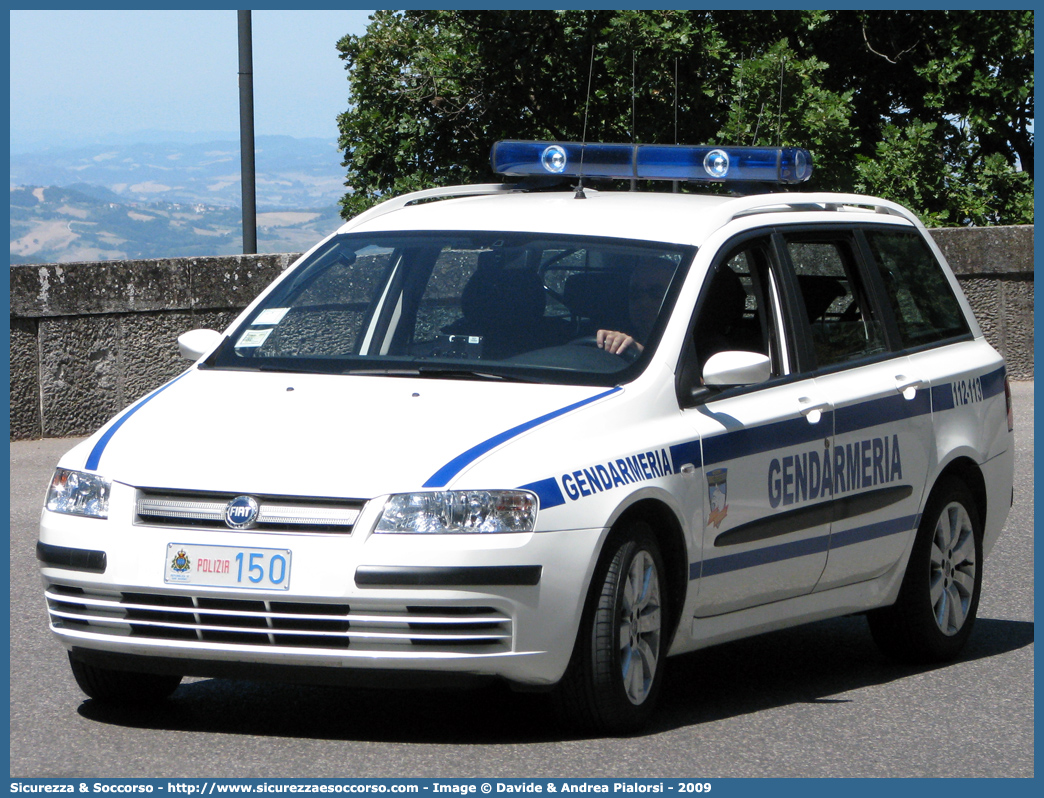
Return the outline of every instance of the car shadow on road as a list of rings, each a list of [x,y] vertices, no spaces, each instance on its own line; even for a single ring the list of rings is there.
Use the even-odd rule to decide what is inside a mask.
[[[959,660],[952,664],[929,666],[900,665],[885,658],[875,646],[863,616],[841,618],[743,640],[671,660],[661,706],[650,730],[661,731],[685,725],[704,723],[782,706],[806,703],[848,703],[859,698],[846,695],[858,690],[1009,653],[1033,644],[1033,622],[980,618]]]
[[[77,710],[86,719],[125,727],[312,739],[435,744],[504,744],[546,742],[578,738],[558,725],[545,695],[516,693],[501,685],[466,691],[383,690],[304,686],[207,678],[183,683],[170,700],[149,709],[117,709],[86,699]],[[805,703],[848,703],[845,694],[951,666],[915,667],[895,665],[879,655],[862,617],[844,617],[722,645],[669,660],[659,709],[644,734],[653,734],[784,706]],[[980,618],[960,663],[1000,656],[1033,643],[1033,622]]]

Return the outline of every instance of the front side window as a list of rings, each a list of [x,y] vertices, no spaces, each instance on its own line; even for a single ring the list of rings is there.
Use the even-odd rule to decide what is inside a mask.
[[[763,355],[768,359],[768,377],[777,377],[786,373],[789,361],[780,317],[776,269],[770,241],[765,235],[747,239],[725,250],[710,268],[702,286],[678,368],[676,389],[681,406],[690,406],[706,399],[708,395],[705,389],[705,366],[714,355],[728,352]]]
[[[612,384],[637,373],[645,364],[641,353],[657,341],[673,299],[669,290],[693,255],[691,248],[610,239],[507,233],[453,233],[349,234],[332,239],[278,285],[208,361],[207,367],[334,373],[441,374],[570,383]],[[598,331],[622,331],[642,345],[617,355],[598,347]]]
[[[872,253],[879,267],[887,296],[896,320],[904,347],[910,348],[942,341],[968,334],[969,328],[959,303],[938,262],[924,240],[915,232],[901,231],[869,230],[864,233]]]
[[[729,253],[727,257],[712,268],[707,280],[692,334],[698,362],[701,368],[712,355],[722,351],[743,351],[771,355],[777,370],[779,358],[776,350],[774,325],[769,321],[768,303],[764,300],[765,288],[769,281],[768,258],[764,242],[759,240],[747,243]]]

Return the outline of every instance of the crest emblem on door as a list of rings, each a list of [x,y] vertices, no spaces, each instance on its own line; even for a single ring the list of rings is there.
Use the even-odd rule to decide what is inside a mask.
[[[708,524],[719,529],[728,512],[727,495],[727,468],[718,468],[707,473],[707,480],[710,510]]]

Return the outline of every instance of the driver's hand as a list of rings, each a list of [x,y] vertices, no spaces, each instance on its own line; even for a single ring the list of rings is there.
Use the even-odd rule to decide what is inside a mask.
[[[621,354],[629,348],[633,346],[638,353],[644,352],[644,347],[631,336],[623,332],[604,330],[598,330],[596,334],[596,340],[598,347],[612,354]]]

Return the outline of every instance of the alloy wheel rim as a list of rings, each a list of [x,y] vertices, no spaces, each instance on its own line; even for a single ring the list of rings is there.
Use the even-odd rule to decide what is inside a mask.
[[[632,560],[624,582],[619,628],[619,641],[621,674],[624,690],[630,702],[635,705],[641,705],[649,695],[658,665],[662,619],[661,596],[658,573],[652,557],[647,551],[641,550]]]
[[[977,566],[973,528],[969,514],[963,505],[958,502],[952,502],[946,506],[940,514],[935,527],[930,555],[929,591],[934,620],[940,631],[947,636],[954,636],[964,627],[974,595]]]

